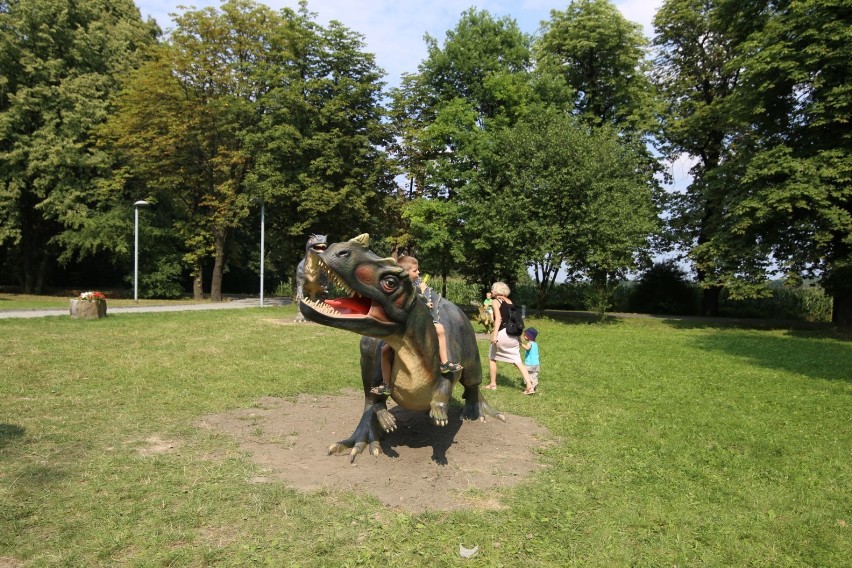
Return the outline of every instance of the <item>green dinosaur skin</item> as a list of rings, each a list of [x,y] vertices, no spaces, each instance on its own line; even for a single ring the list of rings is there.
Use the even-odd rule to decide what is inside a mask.
[[[474,331],[466,315],[453,303],[443,300],[440,305],[439,320],[445,327],[449,359],[461,363],[464,369],[452,375],[442,375],[439,370],[438,341],[430,310],[418,295],[406,271],[391,258],[382,259],[368,249],[369,235],[362,235],[347,242],[333,244],[322,253],[312,253],[338,287],[351,290],[352,298],[326,300],[322,302],[302,299],[299,310],[310,321],[363,335],[360,346],[362,380],[365,398],[363,415],[352,436],[329,446],[329,453],[349,452],[353,461],[368,445],[371,454],[380,455],[380,430],[390,432],[396,429],[395,417],[387,410],[386,396],[369,393],[371,388],[381,383],[381,342],[390,344],[395,353],[391,375],[392,397],[399,406],[413,410],[428,410],[432,421],[439,426],[447,425],[449,400],[455,383],[464,386],[462,418],[469,420],[483,420],[489,415],[505,421],[505,417],[489,405],[481,394],[482,372]]]

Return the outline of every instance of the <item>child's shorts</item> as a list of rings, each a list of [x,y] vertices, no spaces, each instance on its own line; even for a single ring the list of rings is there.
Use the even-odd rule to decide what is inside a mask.
[[[539,380],[540,365],[527,365],[526,368],[527,370],[534,388],[538,386]]]

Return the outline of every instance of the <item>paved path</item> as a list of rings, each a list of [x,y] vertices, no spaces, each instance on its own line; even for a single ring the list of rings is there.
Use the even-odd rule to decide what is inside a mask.
[[[179,304],[156,306],[132,306],[108,307],[108,314],[123,313],[139,313],[185,311],[234,309],[254,307],[259,307],[259,298],[243,298],[220,302],[208,302],[196,304]],[[69,315],[69,309],[42,309],[20,310],[0,310],[0,319],[15,318],[30,318],[50,316],[60,316]],[[291,303],[290,298],[264,298],[264,307],[287,305]]]

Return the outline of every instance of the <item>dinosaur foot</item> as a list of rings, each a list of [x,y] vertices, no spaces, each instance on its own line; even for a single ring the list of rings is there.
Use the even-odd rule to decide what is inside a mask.
[[[336,454],[349,453],[350,457],[350,463],[354,462],[355,458],[369,447],[369,453],[375,457],[383,453],[380,445],[380,415],[388,414],[392,422],[391,429],[396,429],[395,421],[386,408],[376,409],[373,404],[365,410],[357,427],[350,437],[330,445],[328,449],[328,455]]]
[[[468,396],[466,392],[465,399],[465,403],[462,410],[462,420],[476,420],[484,422],[487,417],[492,417],[506,423],[506,418],[503,413],[495,409],[482,397],[481,393],[477,393],[476,396]]]

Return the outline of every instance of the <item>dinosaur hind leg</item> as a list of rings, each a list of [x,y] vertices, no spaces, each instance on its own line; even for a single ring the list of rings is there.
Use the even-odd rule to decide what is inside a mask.
[[[464,387],[464,392],[462,396],[465,401],[462,411],[462,419],[467,420],[474,420],[485,421],[487,417],[494,417],[506,423],[506,419],[503,413],[491,407],[483,395],[478,385]]]
[[[328,454],[343,453],[350,453],[350,463],[369,446],[369,453],[374,456],[379,456],[382,452],[380,445],[380,429],[377,417],[377,412],[376,405],[368,405],[363,413],[358,425],[352,435],[348,438],[330,445],[328,449]]]

